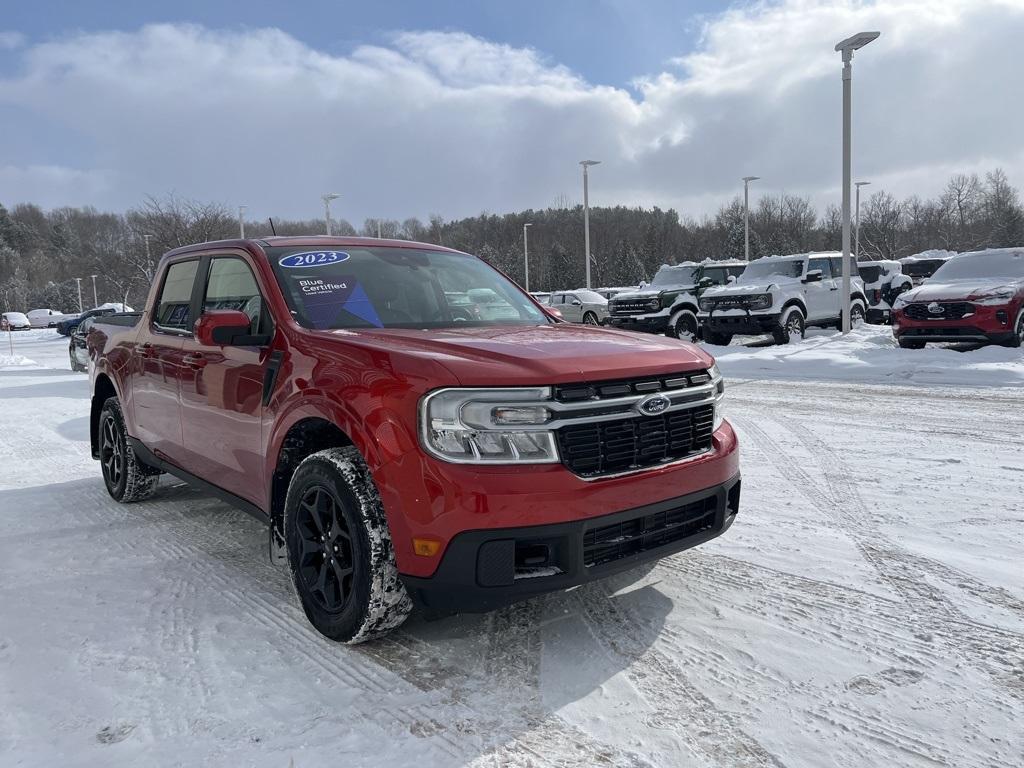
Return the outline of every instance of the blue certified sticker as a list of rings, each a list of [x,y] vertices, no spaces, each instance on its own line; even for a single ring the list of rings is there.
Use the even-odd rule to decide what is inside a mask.
[[[304,268],[324,266],[345,261],[350,258],[350,254],[346,252],[334,251],[311,251],[292,254],[279,259],[279,265],[286,268]]]

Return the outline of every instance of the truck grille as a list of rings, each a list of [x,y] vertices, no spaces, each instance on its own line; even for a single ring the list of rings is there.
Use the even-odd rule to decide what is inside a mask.
[[[583,537],[584,565],[590,567],[601,565],[695,535],[714,526],[717,503],[715,496],[705,498],[679,507],[616,523],[586,530]]]
[[[904,313],[908,318],[919,321],[930,320],[957,320],[974,313],[974,306],[968,302],[937,302],[941,312],[933,312],[929,310],[930,303],[913,303],[906,306]]]
[[[619,473],[654,466],[699,454],[711,448],[714,416],[714,406],[710,404],[655,416],[649,416],[571,425],[560,428],[556,433],[563,464],[575,474],[586,478]]]
[[[647,299],[618,299],[614,300],[609,303],[609,312],[613,315],[634,315],[657,311],[650,308],[650,303],[653,299],[649,298]]]

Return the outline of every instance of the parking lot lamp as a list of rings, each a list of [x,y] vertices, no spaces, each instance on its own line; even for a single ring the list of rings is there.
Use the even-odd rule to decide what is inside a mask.
[[[94,307],[99,305],[97,293],[96,279],[97,275],[95,274],[90,275],[92,280],[92,284],[94,295]]]
[[[327,193],[321,196],[322,201],[323,199],[325,210],[325,215],[326,233],[329,237],[332,233],[330,207],[330,202],[340,197],[340,195],[336,193]]]
[[[524,258],[525,286],[525,290],[529,293],[529,272],[528,249],[528,228],[532,226],[532,223],[523,223],[523,236]]]
[[[749,194],[748,196],[749,183],[760,178],[756,176],[747,176],[742,179],[744,183],[744,251],[745,261],[750,262],[749,243]]]
[[[238,216],[240,236],[241,239],[245,239],[244,214],[247,209],[247,206],[241,205],[238,208]]]
[[[840,52],[843,64],[842,75],[843,90],[842,163],[842,212],[843,218],[842,241],[843,254],[842,271],[842,333],[848,333],[851,327],[850,266],[850,197],[851,175],[851,90],[853,53],[879,37],[880,31],[860,32],[836,44],[835,51]]]
[[[855,209],[854,246],[855,260],[859,262],[859,256],[860,252],[859,245],[860,217],[860,188],[865,185],[868,185],[872,182],[864,181],[859,181],[854,183],[856,188]]]
[[[588,172],[588,167],[599,164],[602,161],[588,160],[584,160],[579,163],[583,169],[584,216],[585,256],[585,264],[586,286],[587,290],[591,288],[591,263],[590,240],[589,215]]]
[[[84,310],[83,309],[81,287],[81,277],[75,277],[76,284],[77,288],[78,298],[79,313],[81,314]]]

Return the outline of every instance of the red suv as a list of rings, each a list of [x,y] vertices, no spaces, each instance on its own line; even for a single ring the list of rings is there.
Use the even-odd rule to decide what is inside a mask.
[[[920,349],[928,342],[986,341],[1019,348],[1024,340],[1024,248],[1005,248],[959,254],[945,262],[926,283],[902,294],[895,300],[893,315],[893,334],[902,348]]]
[[[180,248],[164,256],[144,312],[97,319],[88,338],[93,387],[91,443],[110,496],[125,503],[150,497],[161,472],[170,472],[222,497],[267,524],[274,560],[287,563],[307,618],[326,636],[348,642],[364,641],[400,625],[415,602],[431,612],[482,611],[634,567],[717,537],[733,523],[740,503],[737,436],[722,415],[724,384],[712,357],[684,341],[559,322],[505,276],[476,257],[432,245],[387,240],[307,237],[227,241]]]

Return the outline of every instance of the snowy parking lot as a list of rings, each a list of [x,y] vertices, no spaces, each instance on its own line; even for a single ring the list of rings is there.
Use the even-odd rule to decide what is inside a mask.
[[[484,766],[1019,766],[1024,763],[1024,365],[1019,348],[898,350],[884,328],[861,327],[846,339],[825,331],[786,347],[711,347],[729,381],[727,414],[742,436],[743,503],[737,523],[721,538],[663,561],[647,574],[612,579],[488,614],[428,622],[415,618],[383,641],[351,648],[328,642],[307,625],[284,569],[269,565],[263,528],[247,516],[166,476],[157,499],[128,507],[110,501],[88,449],[88,379],[68,369],[67,340],[48,330],[15,334],[15,356],[0,355],[0,765],[9,766]]]

